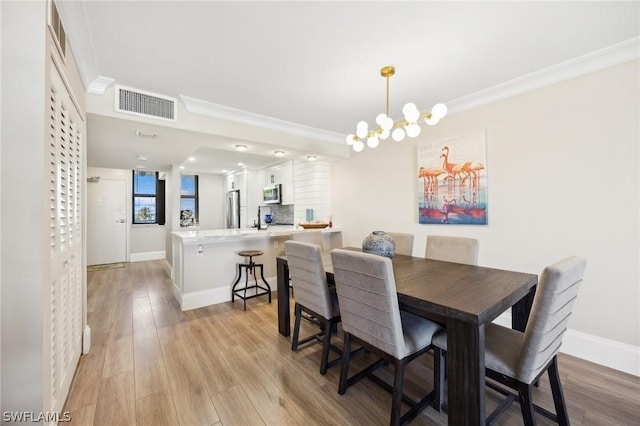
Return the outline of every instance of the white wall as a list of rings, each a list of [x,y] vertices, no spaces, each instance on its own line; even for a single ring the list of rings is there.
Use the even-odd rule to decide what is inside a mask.
[[[294,208],[294,225],[306,221],[306,209],[314,209],[314,220],[327,223],[331,214],[331,164],[323,161],[309,161],[295,160],[293,164],[293,174],[294,196],[295,203]]]
[[[426,234],[466,235],[480,239],[480,265],[537,273],[546,265],[573,254],[586,257],[588,262],[585,278],[569,327],[573,330],[622,343],[638,357],[640,341],[639,228],[639,143],[640,113],[639,64],[637,60],[447,117],[434,127],[424,126],[420,138],[401,142],[385,141],[377,148],[353,154],[351,159],[332,163],[332,203],[335,223],[343,228],[344,244],[358,246],[370,231],[378,229],[415,233],[414,253],[424,253]],[[418,225],[417,220],[417,182],[416,145],[428,141],[436,141],[486,128],[489,201],[487,226]]]
[[[224,180],[222,175],[217,175],[202,173],[198,173],[199,209],[199,229],[217,229],[224,228],[224,202],[225,198],[224,187]]]

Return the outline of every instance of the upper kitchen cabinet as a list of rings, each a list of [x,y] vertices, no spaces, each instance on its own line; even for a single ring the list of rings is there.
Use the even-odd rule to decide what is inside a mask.
[[[291,160],[258,171],[258,185],[260,190],[265,186],[281,184],[282,188],[282,193],[281,204],[289,205],[294,203],[293,165],[293,161]]]
[[[240,205],[247,208],[248,200],[254,200],[257,195],[255,191],[256,171],[243,170],[235,173],[228,174],[225,179],[225,185],[226,191],[239,190],[240,192]],[[250,206],[248,207],[253,207],[254,202],[249,202]]]

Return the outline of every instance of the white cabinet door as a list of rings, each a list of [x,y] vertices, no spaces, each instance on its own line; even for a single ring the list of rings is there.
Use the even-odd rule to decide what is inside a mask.
[[[45,370],[49,387],[46,404],[48,412],[59,412],[62,408],[67,395],[82,348],[82,329],[83,321],[82,302],[83,298],[82,243],[82,208],[84,129],[84,121],[78,112],[55,65],[51,63],[48,106],[49,121],[48,156],[47,164],[49,180],[49,214],[50,234],[49,238],[51,265],[47,305],[48,309],[45,333],[48,345],[45,355]]]

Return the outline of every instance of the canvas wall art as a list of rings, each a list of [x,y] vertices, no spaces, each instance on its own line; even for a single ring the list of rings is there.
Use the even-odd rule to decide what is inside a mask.
[[[448,139],[421,144],[417,146],[418,216],[419,224],[455,224],[486,225],[488,208],[487,199],[487,177],[488,171],[486,159],[486,139],[484,130]]]

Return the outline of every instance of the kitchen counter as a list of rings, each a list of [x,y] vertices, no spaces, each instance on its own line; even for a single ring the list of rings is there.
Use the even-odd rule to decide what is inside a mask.
[[[209,242],[223,241],[245,239],[255,239],[276,237],[287,236],[293,233],[318,231],[317,229],[311,230],[306,230],[300,227],[292,225],[274,225],[269,226],[265,229],[250,228],[230,229],[197,230],[183,231],[176,231],[172,232],[172,236],[181,240],[182,244],[195,244]],[[323,234],[341,232],[340,228],[333,227],[320,230]]]
[[[255,228],[197,230],[184,230],[172,232],[173,248],[173,264],[172,275],[174,287],[174,294],[183,311],[229,301],[231,297],[231,287],[237,276],[239,263],[244,263],[245,259],[236,253],[243,250],[262,250],[264,255],[254,258],[254,262],[263,264],[265,278],[271,287],[272,291],[276,291],[276,258],[284,253],[284,241],[289,240],[291,233],[317,232],[317,229],[308,230],[292,225],[275,225],[259,230]],[[321,229],[323,245],[326,249],[342,246],[342,237],[340,228],[333,227]]]

